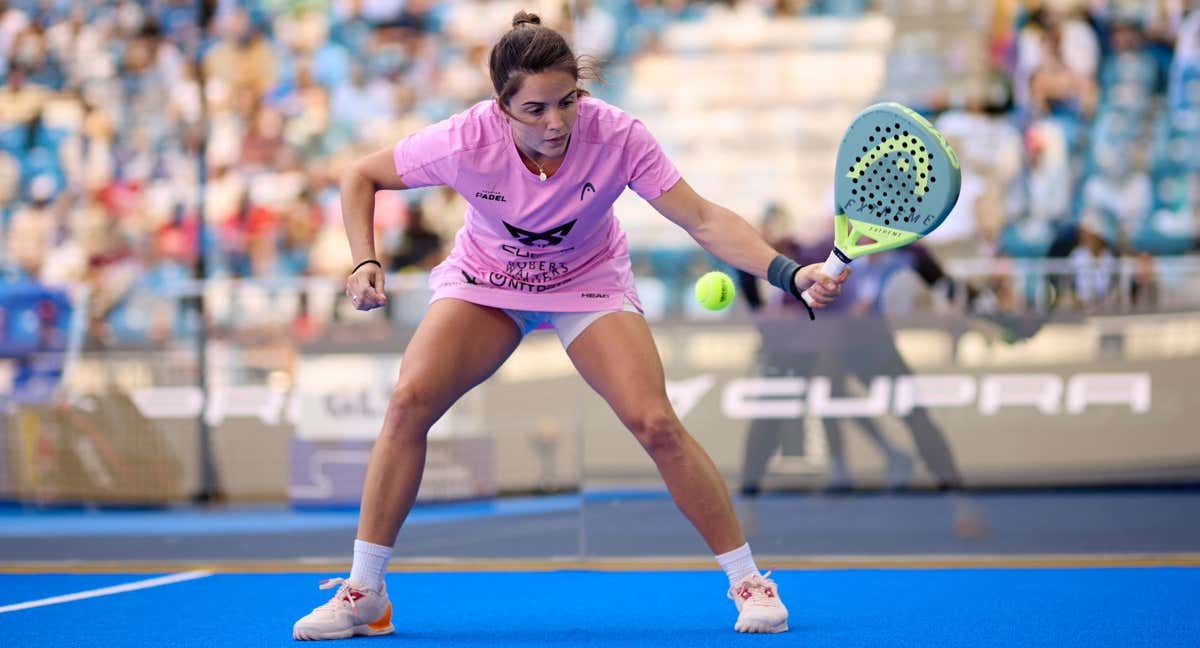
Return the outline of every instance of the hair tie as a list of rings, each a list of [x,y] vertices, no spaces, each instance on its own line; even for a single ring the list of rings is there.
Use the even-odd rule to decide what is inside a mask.
[[[354,274],[359,269],[365,265],[369,264],[373,264],[377,266],[382,270],[382,265],[378,260],[372,259],[368,259],[356,265],[350,274]]]

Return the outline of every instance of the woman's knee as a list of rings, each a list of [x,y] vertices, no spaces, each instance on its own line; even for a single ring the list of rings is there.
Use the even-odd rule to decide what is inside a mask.
[[[628,425],[635,437],[651,456],[679,454],[682,450],[686,432],[669,406],[650,408],[630,418]]]
[[[406,440],[423,439],[436,416],[434,412],[435,408],[433,397],[428,391],[409,381],[401,380],[393,389],[389,398],[383,428],[380,434],[390,438]]]

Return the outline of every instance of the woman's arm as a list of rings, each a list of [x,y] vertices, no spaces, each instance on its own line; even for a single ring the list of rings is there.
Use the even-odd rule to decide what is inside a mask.
[[[356,269],[347,280],[346,291],[358,310],[369,310],[386,305],[383,268],[374,264],[358,265],[369,259],[376,259],[373,222],[376,192],[380,190],[400,190],[408,188],[396,172],[393,151],[390,147],[358,159],[344,174],[340,183],[340,191],[343,220]]]
[[[388,148],[367,155],[357,160],[343,176],[340,183],[342,214],[355,265],[365,260],[377,258],[375,254],[373,221],[376,192],[380,190],[400,190],[408,188],[396,172],[392,149]]]
[[[778,254],[749,223],[733,212],[699,196],[682,178],[672,188],[650,203],[656,210],[681,227],[705,249],[723,261],[754,276],[766,278],[770,264]],[[811,306],[818,309],[827,305],[841,292],[841,284],[849,275],[849,269],[836,279],[827,277],[820,273],[822,263],[801,267],[794,277],[797,293],[813,284],[808,293],[813,299]]]

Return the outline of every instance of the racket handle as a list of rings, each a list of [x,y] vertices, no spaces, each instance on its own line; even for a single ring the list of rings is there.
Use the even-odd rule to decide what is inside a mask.
[[[821,268],[821,272],[825,275],[834,278],[840,275],[848,265],[848,261],[843,261],[837,249],[831,252]],[[806,303],[811,305],[812,301],[807,288],[801,295],[802,298]]]

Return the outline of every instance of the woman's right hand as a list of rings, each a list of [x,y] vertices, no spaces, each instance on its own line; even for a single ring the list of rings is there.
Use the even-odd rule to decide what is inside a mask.
[[[388,305],[385,290],[385,272],[377,265],[370,263],[362,266],[348,277],[346,284],[346,292],[357,310],[367,311]]]

